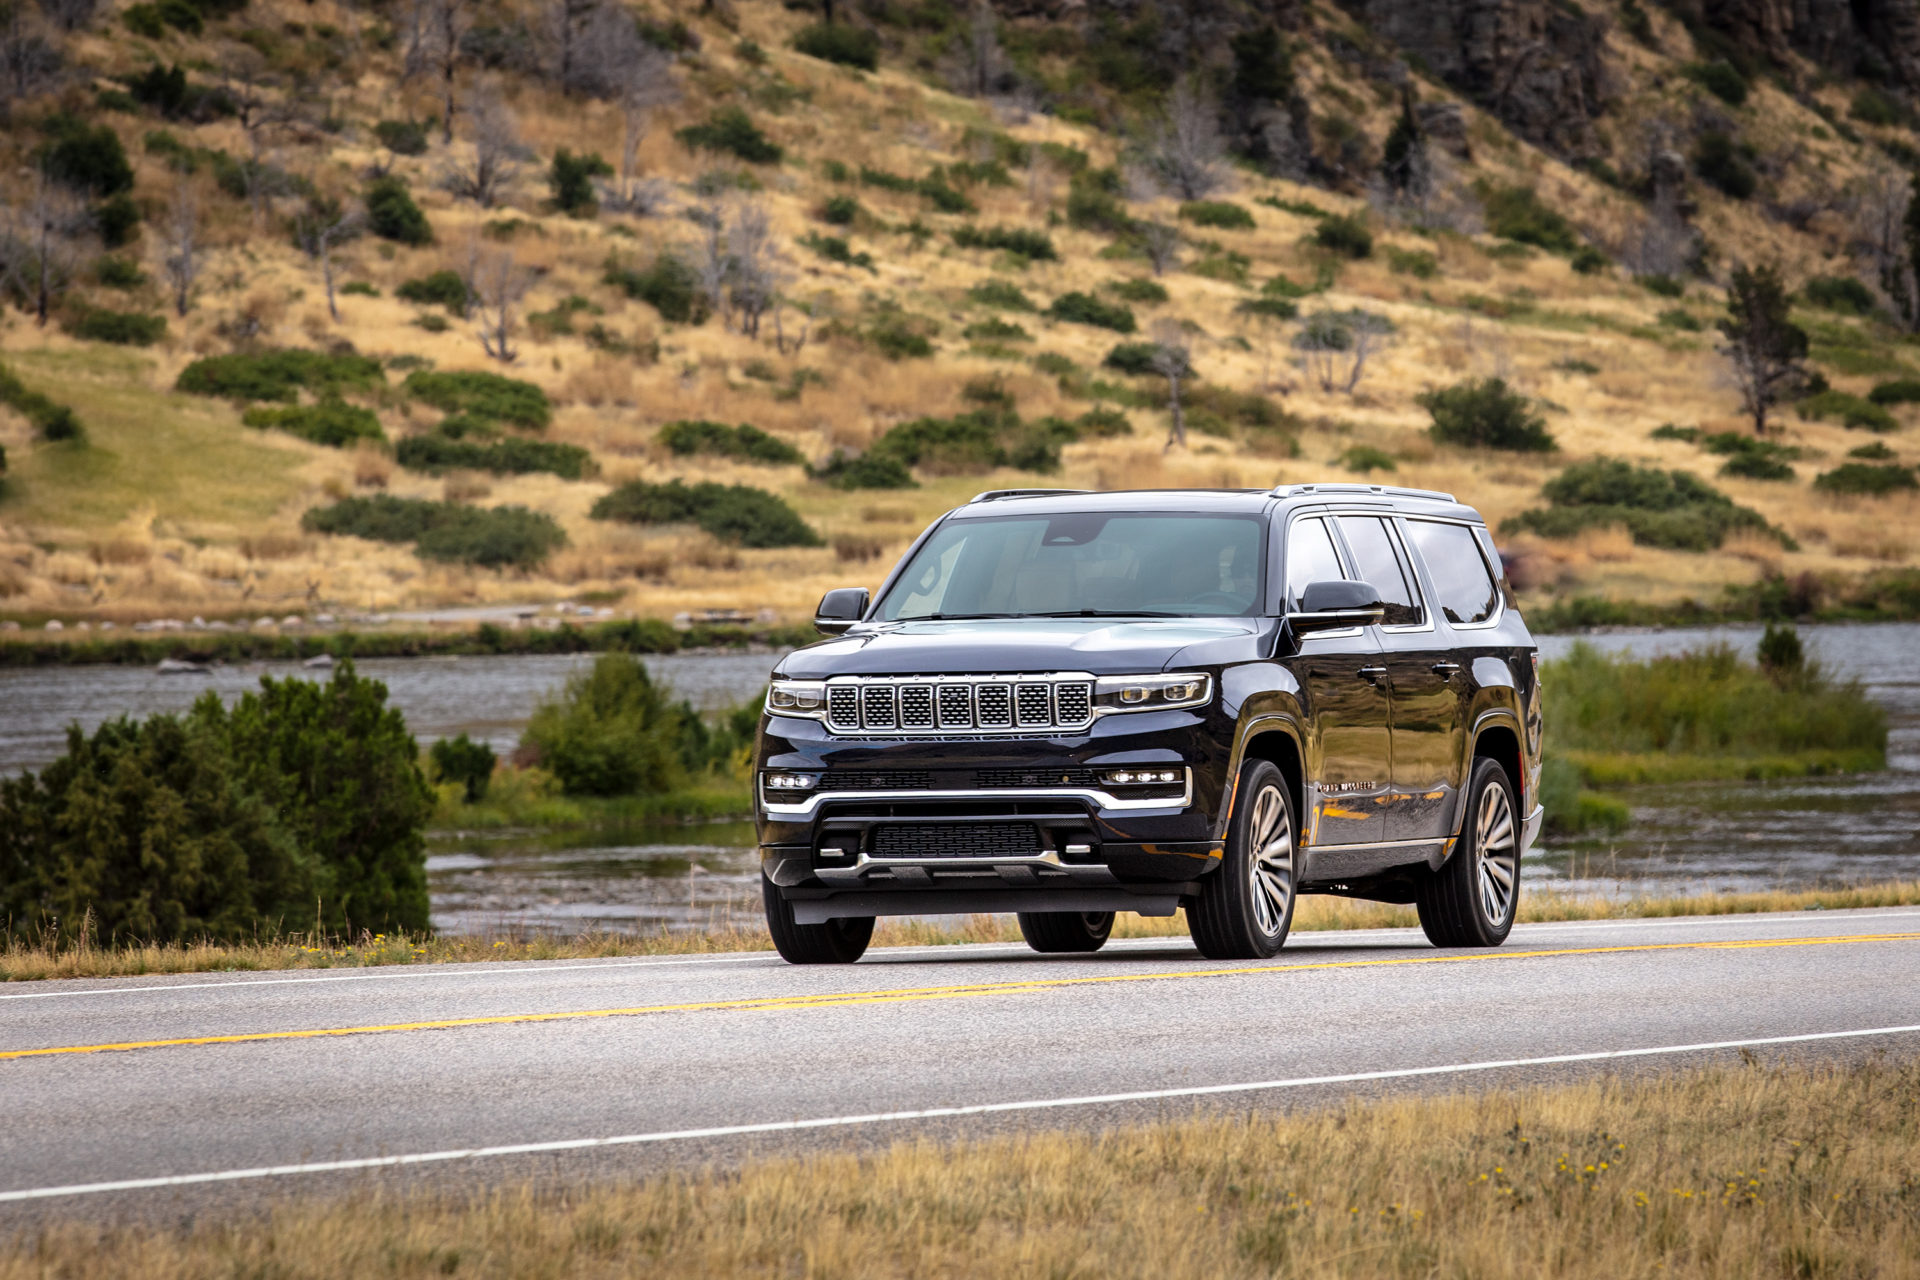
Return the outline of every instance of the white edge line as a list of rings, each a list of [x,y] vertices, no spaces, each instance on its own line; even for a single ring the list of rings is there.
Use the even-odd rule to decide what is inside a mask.
[[[507,977],[556,973],[773,961],[777,953],[770,951],[677,957],[655,957],[530,967],[519,962],[497,961],[450,962],[430,968],[413,969],[405,966],[372,966],[356,972],[297,977],[224,980],[12,993],[0,991],[0,1002],[10,1001],[362,981],[413,980],[458,977]],[[1640,917],[1593,921],[1531,922],[1516,925],[1515,934],[1659,927],[1805,924],[1812,915],[1825,920],[1905,918],[1920,916],[1920,911],[1864,908],[1848,910],[1770,914],[1736,913],[1690,917]],[[1024,943],[960,943],[874,948],[873,958],[921,953],[964,956],[1000,950],[1027,951]],[[1418,936],[1421,930],[1411,926],[1354,930],[1300,930],[1292,936],[1297,944],[1331,945],[1331,940],[1362,935]],[[1171,936],[1113,940],[1108,946],[1114,950],[1144,949],[1182,940]]]
[[[0,1203],[166,1188],[312,1174],[390,1168],[475,1159],[963,1117],[1357,1083],[1757,1047],[1888,1036],[1920,1032],[1920,1024],[1474,1062],[1250,1082],[945,1107],[505,1145],[406,1154],[1,1191]]]

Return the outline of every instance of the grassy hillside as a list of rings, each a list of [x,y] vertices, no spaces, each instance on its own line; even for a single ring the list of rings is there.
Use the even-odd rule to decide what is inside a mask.
[[[1577,170],[1416,70],[1404,84],[1423,107],[1458,102],[1468,157],[1437,157],[1427,199],[1394,202],[1377,177],[1404,98],[1364,30],[1338,8],[1312,5],[1282,43],[1317,146],[1341,163],[1292,181],[1249,159],[1222,162],[1223,185],[1198,206],[1144,180],[1140,152],[1167,100],[1163,83],[1131,81],[1069,27],[1029,18],[993,24],[1014,88],[992,98],[953,92],[968,16],[937,5],[896,23],[880,5],[841,16],[844,28],[877,31],[872,72],[797,51],[818,15],[762,0],[633,9],[657,64],[635,176],[652,184],[644,216],[548,183],[558,151],[621,163],[623,110],[592,83],[565,93],[534,6],[488,6],[457,67],[453,142],[441,141],[439,80],[404,72],[410,8],[254,0],[196,6],[198,33],[109,4],[74,33],[37,26],[65,70],[13,104],[4,147],[17,226],[35,198],[32,167],[80,128],[107,127],[124,147],[141,224],[113,251],[84,236],[70,247],[73,282],[41,327],[20,268],[0,328],[0,360],[26,388],[74,409],[86,440],[41,440],[28,416],[0,404],[0,615],[110,619],[574,599],[659,615],[697,608],[769,608],[801,618],[826,587],[876,580],[927,520],[986,487],[1231,486],[1355,479],[1450,489],[1500,523],[1549,503],[1542,490],[1568,468],[1602,458],[1688,473],[1763,518],[1703,544],[1652,546],[1626,513],[1502,535],[1529,604],[1593,595],[1641,605],[1700,599],[1777,578],[1798,606],[1836,602],[1866,578],[1913,571],[1920,525],[1909,403],[1877,386],[1920,376],[1920,346],[1892,317],[1857,243],[1868,193],[1912,153],[1904,105],[1861,111],[1858,85],[1792,67],[1743,79],[1739,105],[1715,93],[1693,36],[1664,10],[1651,10],[1646,44],[1620,28],[1604,38],[1615,93]],[[1778,260],[1828,395],[1779,406],[1766,449],[1714,440],[1751,433],[1714,332],[1734,265]],[[242,421],[279,407],[174,389],[196,360],[286,348],[372,356],[381,371],[337,391],[375,438],[336,447]],[[374,494],[545,513],[565,532],[562,547],[482,553],[487,528],[443,551],[314,530],[307,511]],[[779,495],[817,535],[817,545],[764,546],[740,525],[593,519],[595,505],[625,484],[746,485]],[[1425,392],[1499,377],[1558,443],[1551,453],[1437,442]],[[750,228],[758,210],[768,233],[733,292],[780,299],[757,324],[701,314],[702,217]],[[1645,139],[1679,122],[1691,271],[1652,272],[1661,227],[1645,196]],[[545,393],[547,426],[448,412],[410,373],[499,372]],[[472,166],[491,100],[517,124],[516,173],[489,207],[449,191],[448,173]],[[802,462],[675,451],[660,429],[686,420],[755,426]],[[1109,356],[1124,343],[1186,346],[1188,443],[1168,448],[1167,380]],[[460,305],[461,278],[511,294],[515,360],[492,360]],[[580,477],[478,470],[502,440],[584,448]],[[194,193],[201,270],[179,315],[165,273],[181,190]],[[912,488],[844,489],[824,478],[870,450]],[[336,320],[311,232],[362,209],[373,215],[330,246]],[[165,336],[132,348],[86,335],[130,336],[102,312],[165,316]],[[1851,463],[1894,487],[1875,497],[1812,482]],[[962,415],[967,443],[928,444],[901,424]],[[1156,274],[1145,224],[1178,229],[1177,260]],[[399,214],[374,172],[400,179],[432,237]],[[761,149],[720,113],[737,108],[780,157]],[[175,66],[186,73],[185,98],[154,87]],[[1874,288],[1839,291],[1807,282],[1860,276]],[[291,403],[318,406],[329,391],[310,382]],[[691,267],[677,295],[663,256]],[[1349,390],[1356,332],[1370,349]]]

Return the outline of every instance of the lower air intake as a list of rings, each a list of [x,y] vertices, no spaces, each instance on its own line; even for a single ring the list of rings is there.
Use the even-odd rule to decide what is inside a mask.
[[[876,858],[953,859],[1015,858],[1034,857],[1043,852],[1037,828],[1031,823],[984,822],[965,824],[924,823],[881,825],[872,830],[872,856]]]

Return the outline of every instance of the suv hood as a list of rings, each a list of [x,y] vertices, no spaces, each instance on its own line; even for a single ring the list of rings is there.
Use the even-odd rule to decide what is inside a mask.
[[[1164,671],[1179,665],[1217,665],[1256,657],[1259,636],[1276,620],[1261,618],[1130,620],[1105,619],[1034,619],[923,621],[864,624],[845,635],[821,641],[790,653],[775,673],[791,678],[816,679],[840,675],[985,674],[1082,670],[1100,676]]]

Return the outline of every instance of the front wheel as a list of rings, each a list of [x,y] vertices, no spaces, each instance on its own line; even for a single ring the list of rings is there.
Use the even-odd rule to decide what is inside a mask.
[[[1042,953],[1089,953],[1099,950],[1109,938],[1115,917],[1113,912],[1019,912],[1017,916],[1020,929],[1027,943],[1034,951]]]
[[[874,917],[833,919],[821,924],[800,924],[795,921],[793,909],[777,888],[763,873],[763,899],[769,931],[780,956],[791,964],[845,964],[857,961],[868,947],[875,925]]]
[[[1495,947],[1506,941],[1516,917],[1519,894],[1520,827],[1512,783],[1505,770],[1495,759],[1476,758],[1468,789],[1466,815],[1460,840],[1450,860],[1422,880],[1417,897],[1418,918],[1431,943],[1441,947]]]
[[[1201,880],[1197,900],[1186,908],[1189,931],[1200,953],[1212,959],[1265,959],[1280,951],[1291,925],[1294,910],[1298,845],[1291,797],[1284,777],[1271,761],[1249,761],[1241,770],[1234,812],[1230,820],[1222,866]]]

